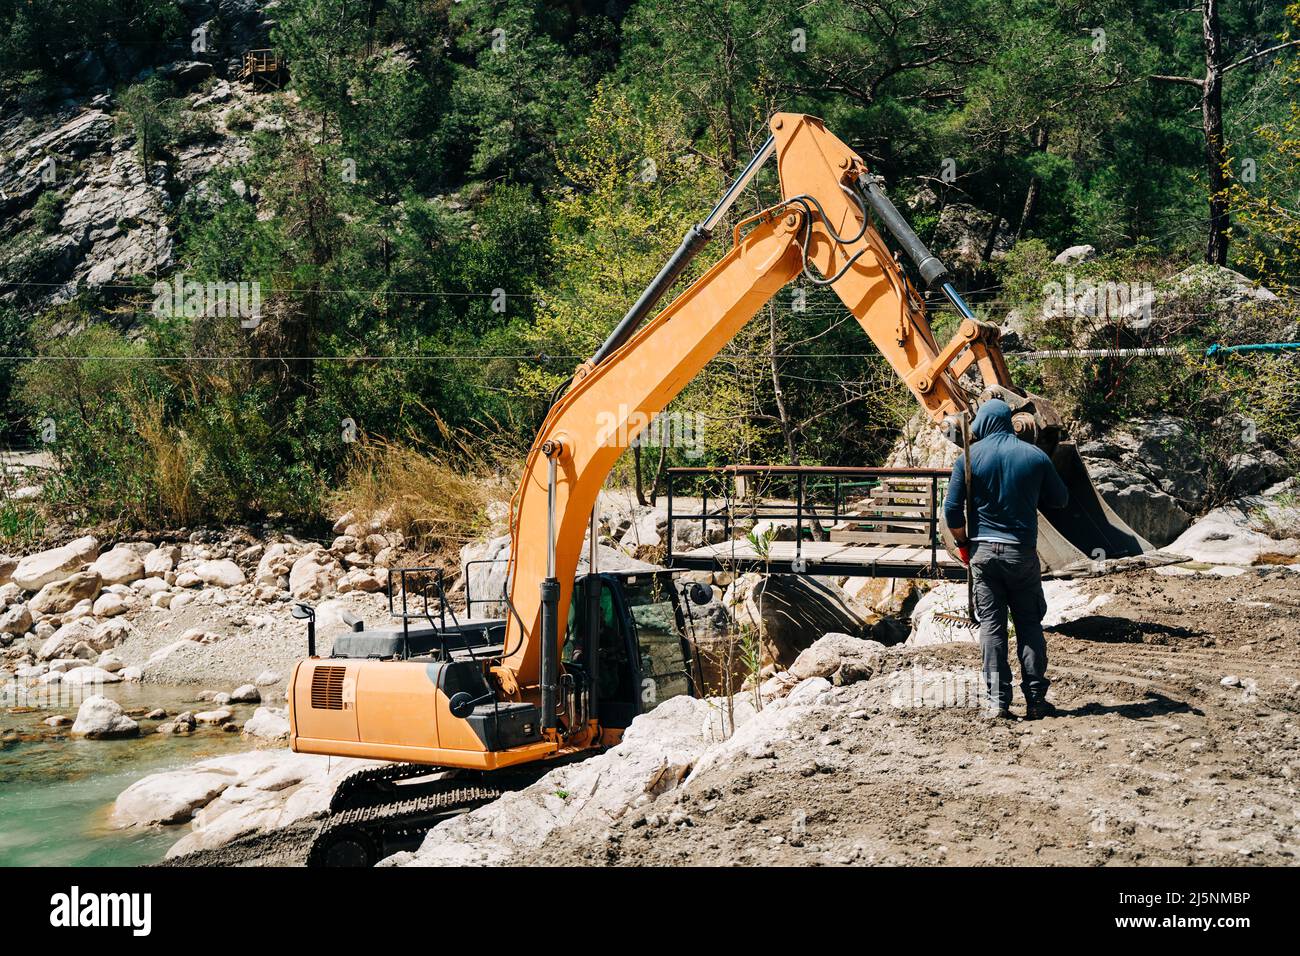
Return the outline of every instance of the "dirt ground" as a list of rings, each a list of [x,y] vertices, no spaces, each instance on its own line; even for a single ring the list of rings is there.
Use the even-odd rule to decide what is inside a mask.
[[[843,689],[861,697],[859,710],[849,702],[803,721],[793,745],[715,769],[600,832],[558,832],[520,863],[655,865],[1040,864],[1293,865],[1300,845],[1300,804],[1295,787],[1300,770],[1300,574],[1281,568],[1249,571],[1236,577],[1162,575],[1147,571],[1097,579],[1087,587],[1114,595],[1097,615],[1049,632],[1051,695],[1062,714],[1040,722],[985,725],[968,708],[897,707],[873,681]],[[979,666],[974,644],[953,644],[906,652],[903,665],[955,671]]]

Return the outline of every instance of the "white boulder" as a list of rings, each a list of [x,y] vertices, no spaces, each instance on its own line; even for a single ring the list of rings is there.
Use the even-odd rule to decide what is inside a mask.
[[[217,587],[230,588],[246,583],[246,579],[241,569],[232,561],[226,559],[202,561],[193,568],[193,573],[206,584]]]
[[[50,583],[64,579],[95,559],[99,549],[99,540],[92,535],[77,539],[64,546],[27,556],[19,561],[12,574],[12,580],[26,591],[36,591]]]
[[[116,828],[139,826],[180,824],[190,820],[195,810],[208,804],[236,781],[237,775],[233,772],[219,768],[205,770],[189,769],[152,774],[135,783],[121,794],[115,801],[109,822]]]
[[[251,718],[244,723],[242,730],[244,735],[269,740],[280,740],[287,739],[290,732],[287,710],[280,708],[258,707]]]
[[[287,578],[294,563],[289,545],[283,542],[275,542],[268,546],[260,559],[254,577],[255,584],[271,587],[281,588],[281,579]]]
[[[289,576],[289,589],[295,599],[302,600],[311,600],[318,599],[333,589],[335,581],[341,574],[341,567],[323,550],[315,550],[301,557],[293,563]]]
[[[163,545],[149,552],[143,559],[143,568],[146,575],[153,577],[161,577],[174,570],[180,559],[181,553],[180,547],[175,545]]]
[[[33,620],[30,610],[26,604],[19,603],[13,605],[0,614],[0,633],[21,636],[33,628]]]
[[[238,687],[229,694],[229,701],[233,703],[259,703],[261,700],[261,696],[256,686],[252,684],[246,684]]]
[[[872,640],[861,639],[843,633],[831,633],[824,636],[799,653],[788,671],[798,682],[817,677],[833,681],[837,686],[869,679],[883,667],[884,645]]]
[[[1054,264],[1065,265],[1092,260],[1096,257],[1095,246],[1084,244],[1069,247],[1055,257]]]
[[[37,594],[29,603],[31,610],[46,614],[62,614],[74,610],[82,600],[93,602],[100,592],[102,582],[97,572],[90,571],[76,573],[68,577],[45,584]]]
[[[338,579],[336,587],[339,594],[344,594],[354,591],[373,593],[384,590],[387,584],[387,576],[384,572],[357,568],[348,572]]]
[[[119,682],[123,679],[120,674],[97,666],[88,665],[75,668],[65,673],[62,682],[65,686],[82,686],[90,684],[106,684]]]
[[[132,630],[130,623],[122,619],[105,621],[95,626],[87,642],[96,649],[102,651],[119,646],[128,638]]]
[[[1300,507],[1292,503],[1283,484],[1270,489],[1262,495],[1246,497],[1212,510],[1196,522],[1167,547],[1168,551],[1187,556],[1196,561],[1219,565],[1252,565],[1265,554],[1284,555],[1300,555],[1300,538],[1282,533],[1285,528],[1300,529]],[[1269,533],[1269,528],[1276,529],[1274,534]]]
[[[338,783],[352,772],[380,765],[373,761],[293,753],[278,749],[262,749],[211,759],[172,774],[219,774],[230,780],[217,796],[193,811],[192,831],[168,850],[168,858],[194,851],[218,847],[241,837],[280,828],[324,811]],[[129,802],[115,818],[117,825],[146,825],[151,822],[147,812],[137,819],[129,813]],[[174,777],[168,786],[194,794],[202,785],[191,787]]]
[[[105,585],[122,584],[129,584],[143,577],[145,573],[144,562],[139,554],[135,550],[122,547],[118,547],[102,553],[91,565],[91,570],[99,574]]]
[[[71,730],[72,735],[92,739],[106,739],[138,735],[139,724],[125,715],[121,706],[115,701],[100,695],[95,695],[86,698],[81,704]]]
[[[42,644],[37,653],[37,659],[47,661],[57,657],[71,656],[71,649],[81,642],[88,642],[93,637],[94,629],[90,623],[82,618],[59,626]]]
[[[92,614],[99,618],[111,618],[125,613],[133,606],[131,601],[116,593],[104,593],[97,598],[92,607]]]

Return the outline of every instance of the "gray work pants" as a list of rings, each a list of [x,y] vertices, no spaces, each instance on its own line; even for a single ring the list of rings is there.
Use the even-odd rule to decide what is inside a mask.
[[[1011,674],[1008,659],[1008,610],[1014,623],[1021,674],[1021,689],[1027,701],[1043,701],[1050,682],[1046,679],[1047,651],[1041,623],[1046,610],[1036,550],[1022,545],[996,542],[971,542],[974,546],[970,568],[973,579],[974,601],[979,625],[984,677],[989,708],[1006,709],[1011,701]]]

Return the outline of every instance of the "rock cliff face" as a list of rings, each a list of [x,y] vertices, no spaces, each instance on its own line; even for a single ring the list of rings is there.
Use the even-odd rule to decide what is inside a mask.
[[[138,283],[138,277],[163,275],[175,264],[175,235],[180,212],[215,170],[240,163],[250,156],[248,138],[259,117],[286,95],[254,91],[236,79],[243,51],[267,45],[269,26],[261,4],[245,0],[198,0],[181,4],[190,21],[185,35],[150,50],[116,48],[112,43],[86,53],[69,74],[77,85],[63,87],[54,101],[0,103],[0,304],[16,305],[34,314],[90,289],[110,301]],[[181,98],[174,139],[147,161],[122,110],[122,95],[127,87],[158,76]]]

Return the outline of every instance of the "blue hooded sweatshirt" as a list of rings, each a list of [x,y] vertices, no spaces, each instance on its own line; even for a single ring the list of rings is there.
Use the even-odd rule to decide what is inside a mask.
[[[981,406],[973,423],[970,453],[975,513],[974,527],[966,529],[969,538],[987,541],[1014,542],[1032,548],[1037,544],[1037,512],[1040,506],[1059,509],[1068,503],[1068,491],[1045,452],[1015,436],[1010,407],[1002,400],[992,399]],[[954,465],[944,506],[945,518],[949,527],[961,527],[966,524],[965,501],[967,490],[964,456],[959,455]]]

